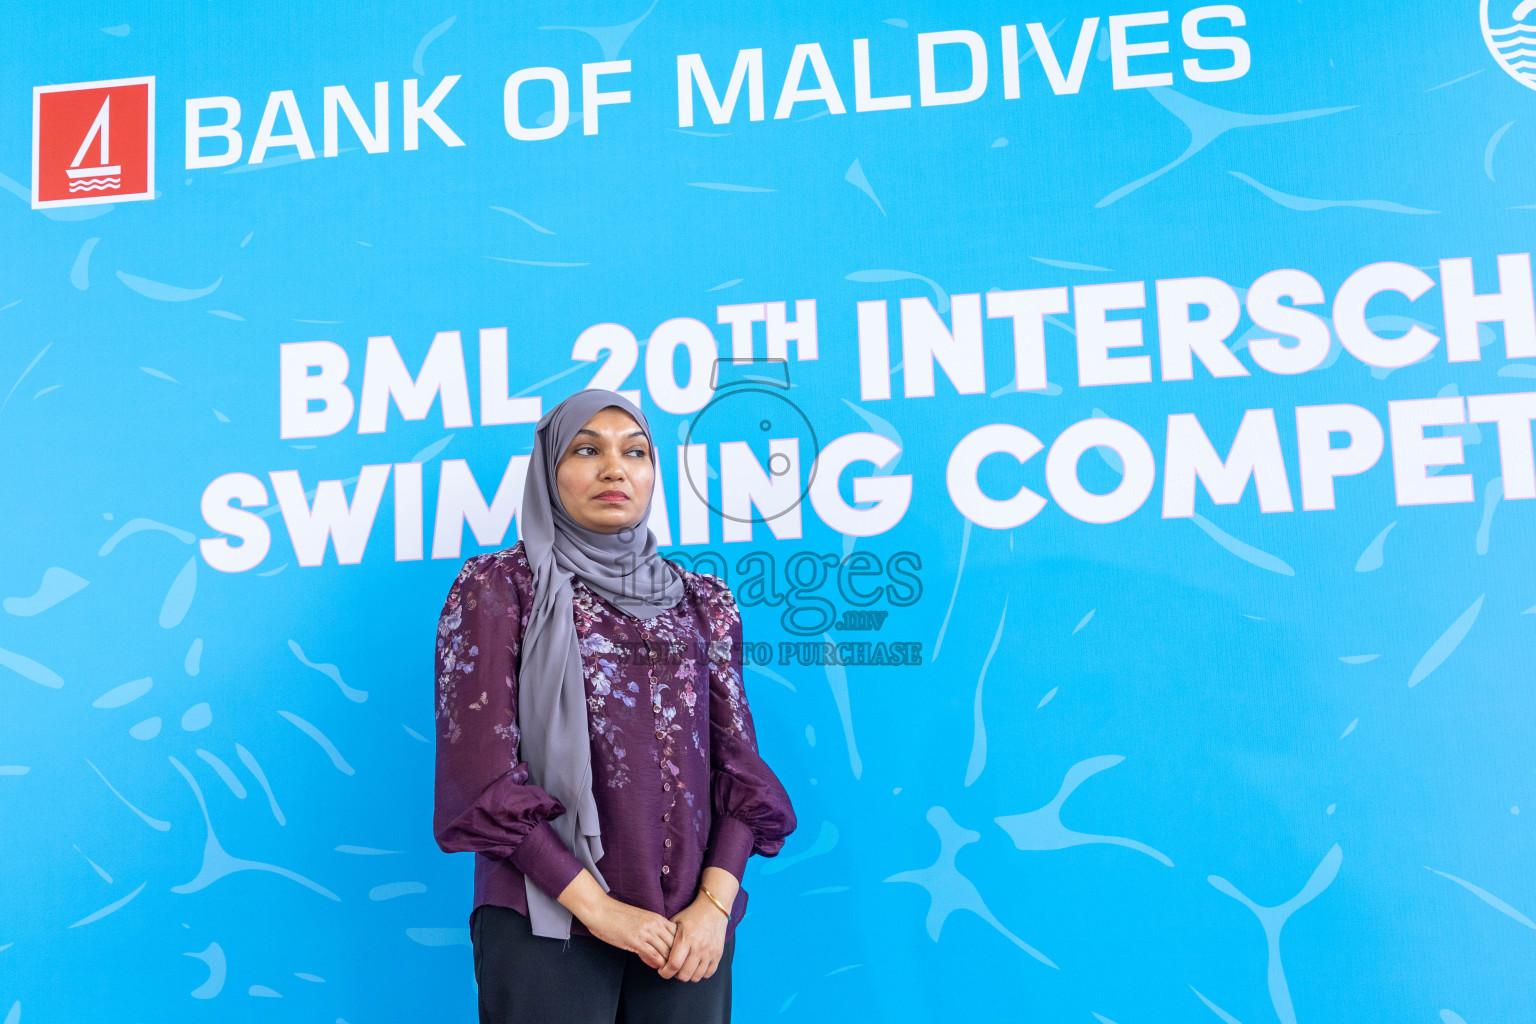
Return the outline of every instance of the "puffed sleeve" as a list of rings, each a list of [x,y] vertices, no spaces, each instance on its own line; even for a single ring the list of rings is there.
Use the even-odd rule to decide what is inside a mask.
[[[707,651],[710,691],[711,800],[713,819],[705,865],[724,868],[740,881],[751,853],[774,857],[797,825],[790,798],[777,777],[759,755],[754,726],[743,684],[742,622],[734,596],[724,582],[710,574],[699,574],[704,581],[711,633]]]
[[[506,565],[493,554],[469,559],[451,587],[438,624],[436,644],[436,761],[433,835],[444,852],[474,852],[507,859],[545,891],[556,897],[583,870],[581,865],[548,822],[566,811],[560,801],[530,782],[527,763],[518,761],[520,736],[516,722],[517,679],[516,669],[522,622],[518,593]]]

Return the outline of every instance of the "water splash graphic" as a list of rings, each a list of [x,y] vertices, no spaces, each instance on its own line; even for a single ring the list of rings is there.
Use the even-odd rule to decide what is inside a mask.
[[[905,280],[916,280],[924,283],[934,292],[935,310],[943,315],[950,311],[950,299],[948,293],[932,279],[916,273],[901,270],[881,269],[855,271],[845,276],[846,280],[862,283],[884,283]]]
[[[1164,166],[1115,190],[1096,203],[1096,207],[1102,208],[1114,203],[1183,163],[1227,132],[1238,129],[1283,123],[1325,116],[1351,109],[1352,107],[1323,108],[1268,115],[1254,115],[1225,110],[1196,101],[1168,87],[1157,87],[1149,90],[1153,98],[1181,120],[1190,134],[1190,141],[1183,153]]]
[[[64,685],[61,677],[51,669],[27,657],[4,649],[0,649],[0,666],[8,669],[31,681],[52,689],[60,689]]]
[[[1426,865],[1426,869],[1459,885],[1487,904],[1506,916],[1528,928],[1536,931],[1536,923],[1501,899],[1478,886],[1459,877],[1431,868]]]
[[[211,942],[207,948],[200,953],[189,952],[182,955],[203,961],[209,970],[209,978],[190,993],[190,997],[201,1000],[212,999],[220,993],[225,982],[227,971],[226,959],[222,949],[217,942]]]
[[[1384,545],[1388,535],[1398,522],[1394,521],[1386,526],[1372,541],[1362,553],[1356,562],[1355,571],[1359,573],[1374,571],[1382,566],[1384,562]]]
[[[7,597],[0,605],[6,613],[20,617],[34,616],[62,602],[88,586],[89,581],[59,566],[46,569],[39,587],[30,597]]]
[[[767,875],[777,873],[802,862],[826,854],[836,847],[840,837],[839,831],[831,821],[823,821],[817,837],[810,847],[788,856],[781,853],[762,865],[760,873]]]
[[[1296,1018],[1282,963],[1279,943],[1282,927],[1295,912],[1318,897],[1335,880],[1342,861],[1342,849],[1335,843],[1321,861],[1301,891],[1285,903],[1272,907],[1259,906],[1224,878],[1214,875],[1208,877],[1209,883],[1219,891],[1238,901],[1257,917],[1264,932],[1268,948],[1268,985],[1272,1003],[1282,1024],[1296,1024]]]
[[[1243,560],[1268,571],[1287,576],[1295,576],[1295,570],[1284,561],[1273,555],[1246,543],[1228,534],[1198,513],[1194,513],[1190,518],[1196,525],[1225,549]]]
[[[356,772],[346,761],[334,745],[320,730],[304,719],[287,711],[279,710],[278,713],[312,739],[328,756],[335,767],[345,775],[352,775]]]
[[[983,684],[987,670],[1000,642],[1005,626],[1008,602],[1008,594],[1005,598],[993,641],[980,670],[975,690],[973,708],[973,742],[964,782],[964,786],[970,786],[979,776],[985,765],[987,750],[987,741],[982,706]]]
[[[644,21],[655,8],[659,0],[654,0],[645,12],[633,21],[619,25],[603,27],[557,26],[540,26],[541,30],[557,31],[561,30],[582,32],[594,38],[601,48],[606,61],[616,60],[623,45],[636,28]]]
[[[451,15],[447,19],[430,29],[420,40],[413,54],[412,65],[414,73],[418,76],[425,76],[423,58],[426,50],[434,41],[448,31],[456,21],[456,15]]]
[[[123,908],[141,893],[147,885],[146,881],[126,896],[92,913],[68,926],[71,929],[88,925],[108,916]]]
[[[868,196],[875,204],[882,214],[882,217],[886,215],[883,205],[869,183],[860,163],[859,159],[855,158],[845,174],[845,180]]]
[[[852,719],[846,667],[829,659],[824,668],[825,674],[837,708],[842,725],[850,763],[850,768],[855,779],[861,778],[862,772],[862,760],[858,752]],[[829,634],[823,633],[823,641],[834,646],[836,642]]]
[[[262,769],[252,754],[242,745],[237,743],[235,747],[237,755],[246,768],[258,782],[268,799],[271,811],[277,823],[281,826],[286,826],[286,820],[282,812],[271,787]]]
[[[232,856],[223,849],[215,833],[203,794],[194,776],[172,755],[169,760],[185,780],[193,792],[205,822],[206,838],[202,866],[197,876],[189,882],[170,888],[173,893],[187,894],[199,891],[232,874],[244,871],[257,871],[275,874],[295,882],[333,901],[340,902],[340,898],[329,890],[298,874],[282,867]]]
[[[1326,200],[1292,195],[1266,185],[1241,172],[1233,170],[1228,173],[1252,187],[1276,203],[1291,210],[1310,212],[1339,207],[1351,207],[1384,212],[1414,215],[1427,215],[1440,213],[1439,211],[1416,208],[1380,199],[1344,200]]]
[[[1120,764],[1125,758],[1120,755],[1101,755],[1078,762],[1068,770],[1055,797],[1045,806],[1030,812],[998,817],[993,819],[1012,839],[1017,849],[1027,851],[1053,851],[1080,845],[1103,844],[1122,846],[1147,855],[1170,867],[1174,864],[1165,854],[1139,841],[1119,836],[1082,833],[1066,828],[1061,820],[1060,812],[1067,799],[1081,784],[1094,775]]]
[[[146,677],[125,683],[106,692],[92,703],[92,707],[100,709],[113,709],[124,706],[148,693],[152,687],[152,678]]]
[[[288,644],[291,651],[302,664],[330,678],[337,686],[346,698],[355,703],[361,703],[367,700],[369,692],[355,689],[345,683],[338,667],[330,663],[316,663],[309,660],[301,647],[295,640],[289,639]]]
[[[132,290],[148,298],[160,301],[181,302],[193,300],[207,296],[217,289],[222,282],[222,276],[204,288],[186,288],[171,285],[135,276],[122,271],[116,271],[116,277]],[[273,162],[282,158],[274,158]]]
[[[939,835],[940,851],[934,863],[927,868],[901,872],[887,877],[884,882],[905,882],[921,886],[929,893],[930,904],[925,923],[927,933],[933,941],[938,942],[945,920],[954,912],[963,910],[975,914],[1021,949],[1046,966],[1058,968],[1050,959],[1007,929],[990,911],[974,884],[957,869],[955,862],[958,851],[966,845],[979,841],[981,834],[957,824],[944,807],[935,805],[928,810],[926,819]]]
[[[164,599],[159,617],[159,625],[164,629],[173,628],[181,623],[188,611],[195,594],[197,577],[197,556],[192,556],[185,564],[173,582]]]
[[[1421,658],[1412,673],[1407,685],[1412,688],[1439,667],[1464,639],[1479,615],[1485,595],[1480,595],[1435,642]]]

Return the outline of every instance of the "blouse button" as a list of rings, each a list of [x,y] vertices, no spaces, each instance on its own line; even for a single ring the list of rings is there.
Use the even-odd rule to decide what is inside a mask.
[[[664,791],[670,791],[671,788],[670,783],[664,783]]]
[[[653,705],[653,712],[659,714],[662,710],[660,703]]]
[[[664,739],[665,735],[665,731],[659,730],[655,734],[657,739]]]
[[[663,821],[668,821],[670,817],[669,811],[662,815]]]
[[[670,869],[668,865],[663,865],[660,872],[664,875],[668,874]]]
[[[669,847],[672,845],[672,841],[669,837],[664,840],[664,846]]]

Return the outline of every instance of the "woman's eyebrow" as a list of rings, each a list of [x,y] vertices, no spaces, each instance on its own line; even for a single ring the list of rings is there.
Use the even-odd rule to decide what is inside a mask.
[[[595,437],[601,437],[598,433],[587,428],[580,428],[576,433],[577,436],[585,434]],[[625,436],[626,438],[639,437],[646,437],[643,430],[638,429]]]

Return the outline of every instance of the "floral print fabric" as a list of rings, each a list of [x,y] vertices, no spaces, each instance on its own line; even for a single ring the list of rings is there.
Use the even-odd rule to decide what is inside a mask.
[[[684,580],[684,597],[675,607],[649,619],[631,619],[573,578],[573,609],[586,689],[594,784],[605,855],[597,864],[612,897],[669,917],[693,901],[704,867],[719,865],[741,879],[749,854],[776,855],[795,826],[793,807],[781,783],[760,757],[742,678],[741,619],[733,595],[720,578],[683,569],[672,563]],[[527,763],[518,760],[517,657],[534,589],[531,570],[520,544],[467,560],[449,592],[438,625],[436,645],[437,754],[434,831],[442,850],[476,852],[474,907],[489,903],[527,912],[524,875],[556,897],[581,872],[581,866],[547,822],[566,809],[530,779]],[[746,890],[740,890],[730,916],[729,936],[746,908]],[[577,919],[572,933],[590,934]]]

